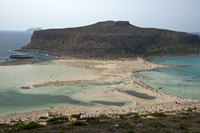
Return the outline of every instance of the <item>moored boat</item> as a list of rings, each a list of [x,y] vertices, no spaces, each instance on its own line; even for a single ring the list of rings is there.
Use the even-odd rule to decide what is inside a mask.
[[[33,58],[33,56],[31,56],[23,54],[12,54],[11,53],[10,58],[21,59],[26,59]]]

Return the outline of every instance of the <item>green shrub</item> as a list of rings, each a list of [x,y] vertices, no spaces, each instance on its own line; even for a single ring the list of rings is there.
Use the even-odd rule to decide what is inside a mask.
[[[86,122],[79,121],[75,121],[74,123],[68,125],[68,127],[72,127],[81,126],[86,126],[87,125]]]
[[[0,126],[4,126],[9,124],[0,124]]]
[[[114,121],[116,122],[124,122],[124,120],[117,119],[117,120]]]
[[[195,113],[196,116],[200,116],[200,113]]]
[[[66,133],[62,131],[59,131],[61,132],[57,132],[60,133]]]
[[[183,120],[187,120],[187,117],[177,117],[174,119]]]
[[[113,132],[115,130],[113,128],[109,128],[108,131],[109,132]]]
[[[173,133],[171,131],[167,131],[164,133]]]
[[[118,127],[116,127],[117,129],[121,128],[122,129],[134,128],[135,127],[128,122],[124,122],[126,123],[120,123]]]
[[[160,123],[155,122],[151,122],[153,123],[144,124],[151,127],[159,128],[157,127],[161,128],[165,128],[166,126]]]
[[[136,132],[129,130],[131,131],[124,132],[127,133],[134,133]]]
[[[168,119],[169,122],[174,122],[172,123],[180,122],[178,120],[174,119]]]
[[[167,117],[167,115],[162,113],[152,113],[154,114],[149,114],[150,116],[159,117]]]
[[[134,119],[137,119],[142,118],[138,115],[136,115],[130,118]]]
[[[200,126],[197,126],[197,128],[200,128]]]
[[[147,117],[149,115],[140,115],[143,117]]]
[[[190,129],[187,129],[191,126],[187,124],[180,124],[179,126],[178,124],[179,129],[188,131]]]
[[[182,117],[177,117],[174,119],[185,120],[189,120],[195,117],[191,116],[184,116]]]
[[[129,114],[125,114],[124,116],[124,114],[120,114],[119,117],[121,119],[128,117],[126,116],[131,116],[130,112]]]
[[[196,121],[194,122],[200,124],[200,120]]]
[[[41,117],[38,119],[48,119],[48,117]]]
[[[167,115],[162,113],[154,113],[152,114],[140,115],[144,117],[150,116],[157,117],[167,117]]]
[[[27,130],[32,129],[36,129],[42,127],[42,126],[33,122],[30,122],[29,124],[22,126],[21,126],[16,129],[14,129],[15,133],[17,131]]]
[[[92,125],[97,125],[101,126],[110,125],[112,123],[108,121],[92,121],[88,123]]]

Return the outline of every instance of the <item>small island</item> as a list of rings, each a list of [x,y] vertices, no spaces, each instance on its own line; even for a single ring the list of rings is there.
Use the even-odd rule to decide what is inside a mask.
[[[32,32],[42,30],[42,28],[38,27],[36,28],[30,28],[25,31],[29,32]]]

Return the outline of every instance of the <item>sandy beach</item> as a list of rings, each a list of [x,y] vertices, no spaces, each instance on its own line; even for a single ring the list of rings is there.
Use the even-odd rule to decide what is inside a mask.
[[[112,83],[120,81],[127,81],[118,85],[113,88],[108,88],[95,95],[102,98],[113,97],[113,96],[128,100],[133,101],[133,104],[129,106],[117,106],[103,107],[99,106],[93,107],[61,107],[52,109],[28,112],[17,114],[19,113],[10,114],[0,117],[0,123],[9,123],[12,121],[16,121],[20,120],[28,122],[31,121],[35,121],[42,116],[46,116],[46,113],[50,111],[55,112],[62,113],[62,115],[68,116],[72,114],[76,114],[80,113],[87,114],[104,114],[112,116],[116,114],[125,114],[129,113],[144,114],[158,112],[167,112],[175,113],[179,110],[186,110],[189,108],[196,108],[196,111],[200,112],[200,101],[191,99],[180,98],[176,96],[151,88],[141,83],[141,79],[146,78],[141,76],[134,74],[134,72],[151,70],[163,67],[167,67],[169,66],[160,65],[149,62],[141,58],[138,58],[130,60],[119,60],[113,61],[91,60],[70,59],[63,58],[53,59],[47,61],[58,63],[62,65],[70,66],[74,68],[95,70],[96,72],[94,76],[91,76],[84,79],[72,80],[57,80],[41,82],[39,81],[36,83],[29,84],[30,89],[46,87],[71,85],[78,84],[108,83]],[[18,63],[13,65],[19,65]],[[6,65],[5,63],[2,65]],[[130,92],[132,93],[125,93]],[[11,65],[12,64],[6,64]]]

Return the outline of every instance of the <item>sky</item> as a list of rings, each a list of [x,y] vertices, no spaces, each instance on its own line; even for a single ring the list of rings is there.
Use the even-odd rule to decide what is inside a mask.
[[[192,32],[200,32],[200,0],[0,0],[0,30],[25,30],[31,28],[40,27],[43,29],[53,29],[62,28],[77,27],[84,26],[96,23],[100,21],[106,21],[110,20],[117,21],[129,21],[133,25],[140,27],[149,28],[156,28],[173,30],[177,31]]]

